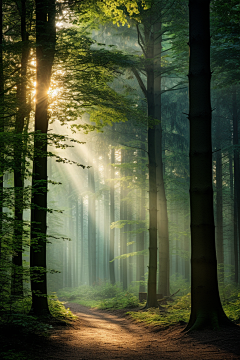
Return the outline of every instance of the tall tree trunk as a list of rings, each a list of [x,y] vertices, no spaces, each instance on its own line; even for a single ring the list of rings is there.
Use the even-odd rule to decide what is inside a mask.
[[[127,231],[127,243],[129,243],[128,246],[128,253],[132,253],[134,251],[133,248],[133,244],[130,244],[133,242],[132,225],[131,221],[133,220],[133,215],[132,202],[130,199],[133,199],[133,195],[132,197],[130,193],[130,198],[129,200],[128,198],[127,215],[127,220],[131,222],[126,225]],[[127,258],[128,262],[128,283],[130,286],[133,280],[133,258],[134,257],[130,256]],[[128,157],[128,162],[130,162],[130,157]]]
[[[128,263],[127,258],[124,258],[123,261],[123,290],[127,290],[128,286]],[[128,189],[125,188],[124,195],[125,200],[123,204],[123,219],[126,220],[127,220],[128,216],[128,203],[127,199],[128,193]],[[123,245],[122,250],[123,254],[127,254],[128,253],[127,242],[127,236],[126,231],[123,227],[122,229],[123,235]],[[126,170],[124,173],[125,173],[126,176]]]
[[[236,87],[233,85],[232,105],[233,117],[233,134],[234,156],[234,245],[235,267],[235,281],[237,285],[239,281],[239,259],[240,237],[240,193],[240,178],[239,155],[239,151],[237,147],[239,142],[238,141],[238,121],[237,110],[236,91]]]
[[[154,55],[154,41],[153,34],[151,30],[151,19],[145,26],[145,39],[147,46],[146,57],[147,87],[147,94],[148,116],[149,120],[148,129],[148,151],[149,183],[149,260],[148,283],[147,307],[158,307],[156,296],[157,254],[157,196],[156,173],[156,157],[155,153],[156,149],[155,144],[155,134],[156,126],[150,123],[154,118],[154,67],[153,63]]]
[[[27,69],[30,50],[26,28],[26,5],[25,0],[22,0],[20,9],[21,23],[22,55],[21,53],[21,69],[19,83],[17,86],[17,99],[18,109],[16,117],[15,132],[17,136],[14,145],[14,184],[15,200],[14,217],[15,221],[14,226],[14,254],[12,258],[13,267],[11,289],[12,295],[16,295],[23,296],[23,270],[22,266],[23,238],[23,202],[24,180],[24,160],[25,156],[22,135],[24,127],[24,123],[29,113],[29,109],[27,107],[27,99],[26,92],[27,82],[26,78],[27,74]]]
[[[124,182],[122,179],[120,187],[120,221],[123,220],[124,220],[124,201],[125,195]],[[124,232],[124,227],[123,227],[121,228],[120,229],[120,255],[124,255],[123,250]],[[123,283],[124,259],[121,258],[120,261],[120,283]],[[125,162],[125,149],[121,149],[121,163],[122,167],[123,165]],[[122,168],[121,169],[121,178],[123,179],[125,174],[125,170]]]
[[[110,233],[110,229],[109,225],[110,221],[109,216],[110,215],[109,210],[109,191],[107,187],[106,186],[106,182],[109,177],[109,159],[107,154],[106,153],[105,160],[105,175],[104,173],[105,181],[105,186],[106,188],[104,192],[104,279],[107,280],[109,279],[109,249]]]
[[[80,241],[81,245],[80,252],[80,283],[82,286],[84,279],[84,236],[83,227],[84,223],[83,210],[83,197],[81,194],[80,199]]]
[[[72,230],[73,230],[72,208],[72,201],[71,197],[72,193],[72,188],[70,182],[68,185],[68,232],[70,239],[70,241],[68,241],[67,256],[67,287],[72,288],[74,287],[73,282],[73,265],[72,258],[74,250],[73,247],[73,237],[74,235]]]
[[[80,260],[79,262],[80,254],[80,244],[79,227],[79,204],[78,197],[75,202],[75,209],[76,229],[76,251],[75,258],[76,264],[75,269],[76,273],[75,278],[75,286],[78,287],[80,282],[80,277],[79,266]]]
[[[94,169],[92,166],[88,171],[88,188],[91,193],[89,196],[88,201],[88,251],[89,273],[89,285],[92,285],[91,286],[96,284],[96,218],[95,195],[95,188]]]
[[[4,128],[4,79],[3,58],[3,45],[2,47],[3,41],[3,4],[2,0],[0,0],[0,32],[1,30],[0,37],[0,133],[2,136],[2,140],[0,146],[0,150],[1,158],[3,158],[4,154],[4,144],[3,140]],[[3,190],[3,174],[4,170],[3,165],[4,164],[0,163],[0,266],[3,259],[3,255],[2,250],[3,246]]]
[[[162,45],[161,26],[161,22],[159,20],[154,26],[154,48],[155,68],[154,91],[155,101],[154,99],[155,113],[155,118],[161,121],[156,126],[156,167],[157,197],[157,206],[158,210],[157,219],[158,233],[159,255],[159,264],[158,287],[158,293],[168,297],[169,293],[169,240],[168,225],[167,202],[166,198],[163,174],[162,144],[162,135],[161,112],[161,51]]]
[[[216,155],[216,239],[217,259],[219,270],[218,268],[219,280],[224,283],[224,259],[223,236],[223,215],[222,192],[222,153],[220,149],[221,145],[221,121],[219,115],[219,108],[217,112],[216,141],[216,146],[217,150]]]
[[[115,171],[114,165],[115,161],[115,151],[114,147],[111,147],[111,175],[110,196],[110,224],[114,222],[115,220],[115,198],[114,194],[115,184],[114,185]],[[114,261],[112,261],[114,258],[114,249],[115,233],[115,229],[113,228],[114,229],[110,229],[110,242],[109,263],[110,281],[113,286],[115,283],[115,266]],[[113,126],[113,132],[115,129],[113,124]]]
[[[143,292],[145,291],[144,278],[144,254],[141,254],[137,256],[137,281],[140,282],[139,285],[139,292]],[[143,186],[142,187],[140,191],[140,198],[139,217],[140,223],[139,228],[142,229],[143,227],[143,223],[145,220],[145,190]],[[137,238],[136,242],[137,248],[137,252],[144,251],[144,231],[142,230],[141,232],[137,234]]]
[[[32,188],[31,225],[31,239],[30,260],[32,300],[32,307],[31,312],[36,315],[49,314],[47,295],[46,262],[46,243],[47,225],[46,221],[47,213],[47,140],[48,120],[49,116],[48,111],[48,90],[50,85],[51,73],[54,57],[56,37],[55,18],[55,0],[35,0],[36,8],[36,70],[37,74],[36,85],[35,133],[34,140],[34,156],[33,165]]]
[[[189,43],[190,49],[189,72],[189,109],[190,131],[190,198],[191,220],[191,243],[192,247],[191,256],[191,314],[186,330],[191,330],[208,327],[217,328],[221,325],[228,322],[220,301],[218,288],[217,269],[213,207],[212,170],[211,116],[210,82],[211,78],[210,63],[210,31],[209,10],[210,0],[189,0]]]

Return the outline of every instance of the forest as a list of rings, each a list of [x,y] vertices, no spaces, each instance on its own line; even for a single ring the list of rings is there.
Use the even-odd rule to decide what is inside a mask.
[[[161,353],[162,359],[239,359],[240,323],[240,202],[239,116],[240,44],[240,2],[236,0],[66,0],[0,0],[0,207],[0,332],[0,357],[4,359],[115,359],[110,343],[100,350],[92,332],[87,340],[74,340],[83,356],[57,351],[56,346],[66,341],[64,336],[75,339],[74,327],[97,327],[97,316],[103,316],[103,321],[111,323],[109,315],[133,327],[128,336],[148,326],[146,341],[152,342],[151,331],[179,331],[191,345],[206,333],[214,339],[219,336],[218,350],[208,348],[209,352],[169,354]],[[116,357],[124,359],[153,359],[160,350],[160,345],[134,355],[130,344],[124,351],[120,345]],[[221,347],[226,335],[228,345]],[[141,341],[135,347],[144,345]]]

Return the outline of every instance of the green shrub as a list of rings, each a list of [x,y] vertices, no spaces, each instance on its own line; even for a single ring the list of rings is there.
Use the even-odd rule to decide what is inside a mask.
[[[81,286],[77,288],[71,289],[66,288],[58,292],[58,297],[65,301],[70,301],[86,306],[103,309],[107,309],[114,308],[118,309],[138,307],[139,303],[136,294],[136,287],[131,288],[132,291],[123,291],[119,284],[113,285],[107,283],[100,286],[96,286],[92,287],[88,286]]]

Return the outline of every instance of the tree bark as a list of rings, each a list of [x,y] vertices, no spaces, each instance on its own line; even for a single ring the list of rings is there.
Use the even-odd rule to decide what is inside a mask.
[[[233,135],[234,157],[234,252],[235,262],[234,260],[235,266],[235,281],[237,285],[239,281],[239,256],[240,234],[239,228],[240,226],[240,178],[239,155],[239,151],[237,147],[239,142],[238,139],[238,121],[237,110],[236,91],[236,87],[233,85],[232,105],[233,119]]]
[[[147,45],[146,56],[147,89],[147,100],[149,124],[148,125],[148,156],[149,178],[149,262],[147,298],[147,307],[158,307],[156,296],[156,286],[157,264],[157,196],[156,173],[156,159],[155,134],[156,126],[150,123],[154,118],[154,67],[153,63],[154,55],[154,41],[153,34],[151,30],[151,18],[145,25],[145,41]]]
[[[189,72],[189,109],[190,131],[190,198],[191,220],[191,313],[186,330],[192,330],[209,327],[216,329],[223,324],[229,323],[222,307],[219,296],[217,274],[217,264],[215,244],[215,236],[213,206],[212,171],[211,115],[210,82],[211,81],[210,60],[210,41],[209,0],[189,0],[189,43],[190,49]]]
[[[115,150],[113,146],[111,148],[111,174],[110,195],[110,224],[112,224],[115,220],[115,198],[114,194],[115,184],[114,186],[115,170],[114,164],[115,162]],[[115,233],[115,229],[113,228],[114,229],[110,229],[110,242],[109,263],[110,281],[113,286],[115,283],[115,266],[114,261],[112,261],[114,258],[114,251]],[[115,129],[113,124],[113,126],[113,132]]]
[[[168,223],[167,204],[163,174],[162,144],[162,135],[161,112],[161,51],[162,45],[161,26],[161,22],[159,19],[154,26],[154,52],[155,64],[154,95],[154,104],[155,108],[154,115],[156,119],[160,121],[156,126],[156,171],[157,193],[157,204],[158,212],[157,216],[159,256],[159,264],[158,287],[158,293],[168,297],[169,293],[169,245]]]
[[[51,73],[54,57],[56,37],[55,18],[55,0],[35,0],[36,8],[36,70],[37,74],[36,83],[36,98],[35,121],[34,152],[32,186],[31,224],[31,240],[30,259],[32,302],[31,312],[36,315],[45,315],[49,314],[47,295],[46,262],[46,252],[47,226],[46,222],[47,212],[47,135],[49,115],[48,112],[48,93],[51,77]]]
[[[217,109],[217,115],[216,113],[217,118],[216,131],[216,150],[217,148],[216,157],[216,242],[217,256],[219,281],[224,282],[224,258],[223,235],[223,220],[222,187],[222,153],[220,148],[221,146],[221,121],[218,116],[219,112],[219,109]]]
[[[139,227],[143,229],[143,224],[145,220],[146,212],[145,205],[146,207],[145,191],[146,171],[144,170],[145,160],[144,162],[145,152],[143,148],[140,153],[141,159],[141,165],[142,167],[141,171],[142,183],[140,193],[140,201],[139,218],[141,222]],[[145,286],[144,281],[145,279],[144,274],[145,276],[144,261],[144,254],[140,255],[138,255],[137,260],[137,272],[138,276],[137,280],[140,281],[139,288],[139,292],[145,292]],[[137,235],[137,251],[143,251],[145,247],[145,232],[143,231]],[[141,135],[141,146],[143,147],[146,140],[142,130]]]
[[[2,0],[0,0],[0,32],[1,30],[0,39],[0,132],[3,137],[4,131],[4,79],[3,58],[3,45],[2,47],[3,41],[3,4]],[[3,255],[2,251],[3,245],[3,175],[4,169],[2,164],[0,164],[0,265],[2,265]],[[4,144],[1,140],[0,149],[1,158],[3,158],[4,154]]]
[[[110,221],[109,214],[110,216],[109,209],[109,191],[106,185],[106,182],[109,177],[109,159],[107,154],[106,153],[105,160],[105,175],[104,173],[105,179],[105,184],[106,188],[104,194],[104,279],[107,280],[109,279],[109,247],[110,233],[110,229],[109,225]]]
[[[94,168],[92,167],[88,169],[88,188],[91,193],[88,198],[88,252],[89,274],[89,285],[92,285],[91,286],[96,284],[96,218],[95,195],[95,189]]]
[[[26,92],[27,82],[26,78],[27,74],[27,69],[30,50],[26,28],[26,5],[25,0],[21,0],[20,14],[21,18],[21,36],[22,44],[21,67],[19,83],[17,86],[17,99],[18,111],[17,111],[15,128],[16,138],[14,144],[14,189],[15,195],[14,220],[14,254],[12,258],[13,269],[12,270],[12,276],[11,291],[12,295],[16,295],[23,296],[23,272],[22,263],[23,241],[23,207],[24,175],[25,171],[24,166],[24,158],[25,158],[22,134],[23,132],[25,119],[29,114],[29,108],[27,105],[27,99]]]

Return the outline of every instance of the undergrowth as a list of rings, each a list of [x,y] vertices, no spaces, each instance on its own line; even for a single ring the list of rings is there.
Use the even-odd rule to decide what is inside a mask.
[[[67,323],[67,322],[76,318],[69,309],[66,309],[62,303],[57,298],[55,294],[48,297],[49,310],[52,316],[50,317],[40,317],[29,315],[29,313],[31,306],[31,298],[27,297],[20,299],[11,299],[7,302],[6,300],[1,310],[0,315],[0,331],[2,335],[0,339],[0,359],[9,360],[31,360],[32,358],[24,346],[26,337],[37,337],[37,339],[33,338],[33,342],[38,341],[38,336],[47,336],[50,329],[56,324],[63,325]]]
[[[104,309],[119,309],[139,307],[139,304],[136,287],[132,287],[127,291],[123,291],[118,284],[114,285],[107,283],[101,286],[97,286],[92,287],[85,285],[73,289],[67,288],[62,290],[57,293],[60,299],[65,301],[69,301],[93,308]]]
[[[107,283],[100,286],[95,286],[91,287],[86,285],[81,286],[77,288],[66,288],[58,292],[59,298],[64,301],[68,301],[94,308],[103,309],[126,309],[143,307],[144,303],[140,304],[138,298],[138,290],[137,286],[131,288],[127,291],[122,291],[120,284],[114,285]],[[171,292],[173,293],[180,289],[177,295],[173,297],[174,301],[168,302],[162,306],[161,310],[157,309],[149,309],[146,311],[131,311],[127,313],[137,321],[144,322],[148,324],[163,326],[169,326],[178,323],[187,323],[190,316],[191,305],[189,284],[185,280],[180,277],[173,276],[171,280]],[[240,293],[238,288],[233,285],[228,284],[220,287],[220,294],[224,310],[226,314],[232,321],[239,322],[240,320]]]
[[[163,306],[161,310],[152,308],[148,309],[147,311],[129,312],[128,313],[131,317],[137,321],[147,323],[147,324],[156,326],[157,325],[163,327],[173,325],[179,323],[183,324],[188,322],[190,315],[191,306],[190,293],[181,297],[177,297],[174,301],[167,305]],[[230,300],[226,302],[223,302],[223,308],[228,318],[236,323],[240,324],[240,292],[236,293],[236,292],[231,294]]]

